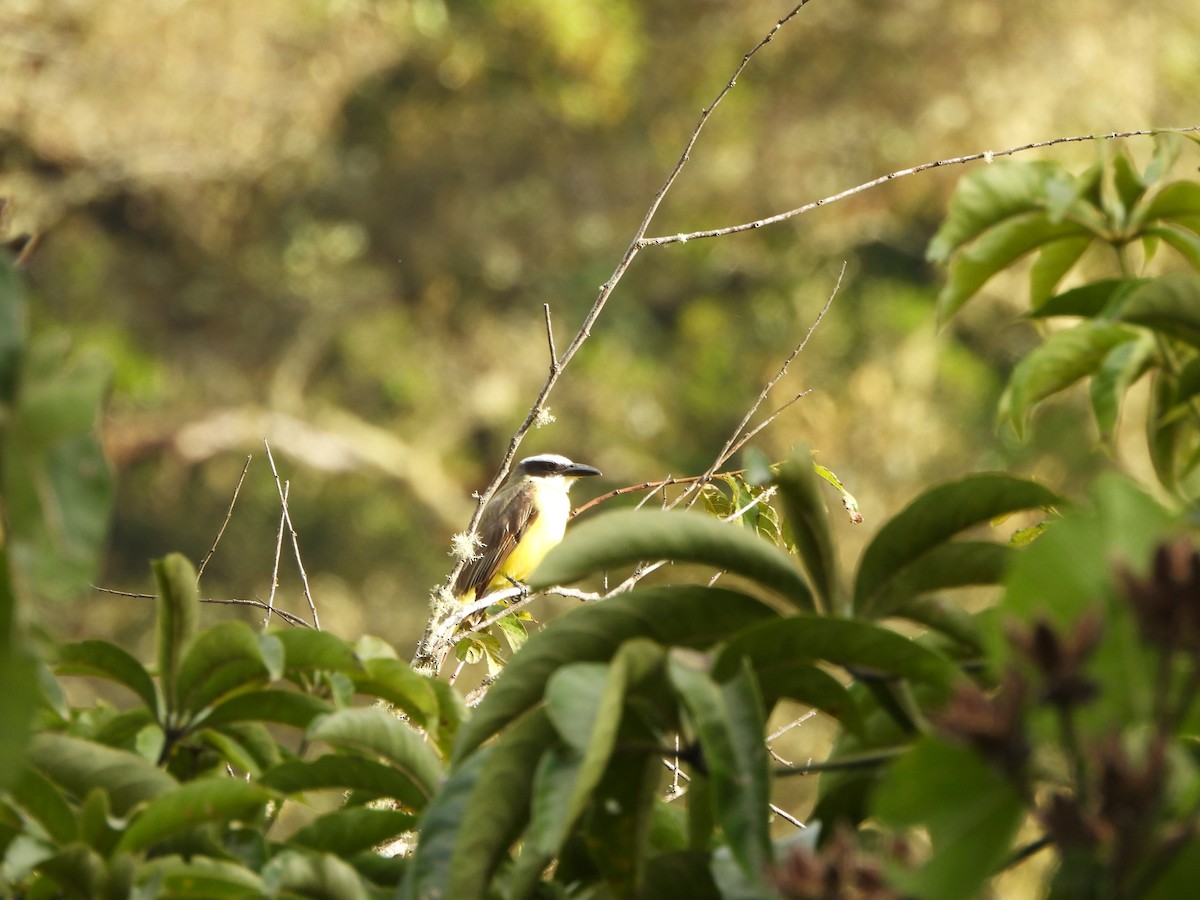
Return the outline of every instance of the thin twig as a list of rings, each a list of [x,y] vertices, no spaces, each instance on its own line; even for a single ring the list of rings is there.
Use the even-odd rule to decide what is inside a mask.
[[[199,598],[199,602],[226,605],[241,605],[267,609],[267,604],[261,600],[236,598]],[[140,599],[156,599],[157,595],[147,593],[123,591],[91,584],[92,589],[96,591],[117,596]],[[301,618],[282,610],[276,610],[276,614],[293,626],[312,627],[309,623]]]
[[[702,476],[688,486],[675,504],[684,503],[690,507],[698,497],[700,489],[710,481],[713,476],[732,456],[748,424],[774,387],[786,374],[791,364],[806,347],[839,292],[846,269],[846,262],[843,261],[837,279],[824,304],[810,325],[804,337],[785,360],[774,377],[769,380],[733,431],[710,467]]]
[[[279,585],[279,569],[281,558],[283,537],[287,520],[285,510],[281,508],[280,520],[277,532],[277,539],[272,574],[271,586],[268,598],[267,613],[263,623],[264,628],[268,625],[274,608],[274,601],[276,592]],[[284,485],[283,496],[285,502],[290,488],[290,483]]]
[[[543,306],[545,317],[545,322],[550,360],[550,370],[554,371],[559,367],[559,363],[555,345],[552,325],[550,304],[546,303]]]
[[[213,556],[222,537],[231,519],[235,505],[250,464],[252,460],[252,455],[248,455],[232,495],[225,518],[207,554],[200,563],[197,572],[197,584],[209,561]]]
[[[302,560],[298,542],[298,535],[291,519],[287,501],[287,493],[281,483],[268,442],[264,439],[264,445],[280,498],[284,516],[290,532],[294,553],[302,583],[303,591],[309,605],[314,627],[320,631],[320,625],[316,606],[311,593],[305,569]]]
[[[753,221],[725,227],[642,239],[638,249],[729,235],[760,228],[787,220],[863,192],[888,182],[932,169],[960,165],[981,160],[991,161],[996,158],[1012,156],[1033,150],[1068,143],[1095,141],[1108,141],[1125,138],[1166,134],[1185,134],[1200,131],[1200,124],[1190,126],[1135,130],[1102,134],[1066,136],[1033,142],[997,151],[985,151],[929,162],[898,170],[793,209]]]

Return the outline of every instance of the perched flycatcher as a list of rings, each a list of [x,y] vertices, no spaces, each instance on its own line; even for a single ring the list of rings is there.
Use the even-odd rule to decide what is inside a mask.
[[[487,503],[479,523],[478,534],[483,545],[482,556],[467,563],[454,583],[454,593],[460,602],[467,603],[495,589],[500,589],[525,580],[540,563],[551,548],[561,541],[571,511],[568,490],[579,477],[601,475],[599,470],[555,454],[543,454],[522,459],[514,468],[509,478]]]

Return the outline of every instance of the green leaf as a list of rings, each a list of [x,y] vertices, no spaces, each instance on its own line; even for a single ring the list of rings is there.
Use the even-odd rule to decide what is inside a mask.
[[[1007,635],[1013,620],[1028,623],[1041,620],[1069,634],[1084,613],[1102,616],[1105,632],[1088,665],[1088,676],[1098,681],[1105,703],[1080,709],[1079,722],[1095,722],[1097,738],[1111,729],[1111,721],[1146,721],[1153,716],[1157,656],[1145,642],[1135,624],[1129,604],[1115,594],[1113,573],[1116,566],[1145,572],[1154,547],[1171,528],[1172,518],[1158,503],[1124,479],[1111,474],[1096,481],[1090,492],[1089,503],[1073,507],[1035,542],[1017,555],[1006,581],[1006,591],[998,607],[984,621],[989,652],[995,667],[1001,667],[1017,653]]]
[[[78,837],[78,827],[72,809],[58,787],[38,771],[30,767],[23,767],[11,788],[12,798],[27,814],[39,822],[56,844],[61,845],[68,843]]]
[[[1030,297],[1031,305],[1036,312],[1052,295],[1062,278],[1079,260],[1092,242],[1092,236],[1080,236],[1057,241],[1044,245],[1039,252],[1031,268],[1030,281]]]
[[[45,686],[39,691],[40,667],[24,635],[12,586],[7,548],[0,538],[0,684],[5,686],[0,693],[0,758],[7,763],[0,766],[0,792],[15,778],[24,756],[33,718],[40,699],[39,694],[54,695]],[[44,680],[57,690],[57,683],[47,674]]]
[[[137,898],[153,896],[169,897],[173,900],[249,900],[266,896],[265,888],[259,876],[243,864],[197,856],[187,861],[177,856],[168,856],[139,862],[137,873],[138,884],[145,891],[153,890],[153,894],[140,892],[130,896]]]
[[[554,548],[530,579],[530,586],[536,590],[567,583],[610,569],[633,565],[640,561],[664,559],[704,565],[746,577],[774,591],[801,609],[812,612],[815,603],[807,583],[788,555],[770,543],[745,530],[722,524],[706,515],[690,511],[620,510],[596,516],[570,530],[563,542]]]
[[[768,620],[777,621],[779,616],[762,602],[737,592],[716,588],[673,586],[640,589],[579,608],[553,621],[529,639],[460,730],[454,754],[456,764],[511,721],[542,701],[548,679],[559,667],[574,662],[608,661],[625,641],[642,636],[668,646],[707,647],[752,624]]]
[[[1143,221],[1169,220],[1181,217],[1200,216],[1200,183],[1192,181],[1178,181],[1167,185],[1153,195],[1141,213]]]
[[[1022,163],[1002,162],[971,171],[958,182],[945,219],[929,245],[927,259],[945,264],[955,252],[993,227],[1017,215],[1042,208],[1045,203],[1047,182],[1063,175],[1061,167],[1052,163]]]
[[[337,810],[319,817],[293,834],[290,839],[291,843],[331,853],[342,858],[347,858],[393,840],[415,828],[417,819],[414,815],[395,810],[357,807]]]
[[[1156,347],[1151,335],[1141,335],[1134,340],[1119,344],[1110,351],[1092,377],[1090,388],[1092,407],[1101,438],[1109,447],[1113,454],[1116,450],[1116,429],[1121,401],[1128,390],[1151,366],[1156,356]]]
[[[1096,372],[1113,349],[1121,344],[1135,340],[1138,335],[1129,328],[1104,322],[1085,321],[1071,328],[1054,333],[1021,360],[1013,370],[1002,404],[1003,410],[1019,436],[1023,436],[1028,416],[1033,407],[1048,397],[1065,389],[1080,379]]]
[[[1010,851],[1013,840],[1026,813],[1022,799],[1011,784],[968,749],[925,738],[913,750],[892,764],[874,795],[874,813],[889,826],[900,828],[923,826],[929,831],[933,852],[930,859],[916,872],[894,872],[891,880],[905,892],[932,900],[967,900],[976,896]]]
[[[349,644],[331,633],[308,629],[292,629],[278,632],[272,636],[283,644],[285,656],[285,676],[298,684],[318,672],[328,671],[345,673],[354,677],[362,672],[362,665]]]
[[[176,683],[177,709],[182,713],[195,714],[226,697],[254,689],[267,682],[269,675],[258,635],[244,622],[231,621],[219,624],[199,633],[188,647],[179,665]]]
[[[303,729],[308,727],[317,716],[332,712],[333,708],[328,702],[312,696],[291,691],[273,690],[261,690],[234,695],[215,706],[211,714],[205,718],[204,725],[214,727],[232,722],[251,721],[280,723]]]
[[[352,866],[328,853],[318,854],[293,850],[286,850],[271,859],[263,869],[264,895],[270,897],[311,897],[323,900],[360,900],[370,896],[366,885]]]
[[[822,662],[854,670],[866,669],[930,685],[941,697],[946,697],[960,676],[957,667],[939,653],[889,629],[862,621],[825,618],[794,617],[787,619],[762,623],[746,628],[731,636],[717,657],[714,667],[714,677],[723,680],[734,675],[745,657],[764,683],[770,683],[775,667],[781,665]]]
[[[1149,280],[1130,293],[1121,310],[1121,320],[1149,328],[1180,339],[1200,349],[1200,273],[1172,273]]]
[[[1052,506],[1061,501],[1056,495],[1041,485],[1000,473],[981,473],[934,487],[915,499],[880,530],[865,550],[860,564],[854,592],[856,610],[870,610],[903,572],[923,555],[966,529],[1021,510]]]
[[[172,777],[136,754],[57,733],[43,733],[32,736],[29,748],[30,764],[52,781],[76,797],[83,798],[94,788],[101,788],[108,794],[114,814],[124,815],[137,804],[155,797],[176,787],[176,782]]]
[[[0,496],[4,496],[6,537],[13,580],[21,591],[58,601],[74,600],[86,591],[98,569],[106,540],[114,490],[113,479],[94,427],[110,384],[110,365],[95,355],[72,356],[65,340],[44,337],[34,342],[23,359],[10,344],[4,367],[21,358],[20,389],[0,437]],[[0,374],[0,378],[13,378],[10,372]]]
[[[890,615],[903,619],[919,624],[956,642],[972,654],[981,654],[984,648],[983,638],[977,619],[960,606],[940,596],[926,594],[912,597],[897,606]]]
[[[950,265],[947,284],[937,297],[938,321],[943,324],[995,275],[1034,249],[1068,239],[1091,238],[1091,232],[1083,226],[1068,220],[1056,220],[1043,212],[1028,212],[994,227],[956,256]]]
[[[1145,229],[1146,234],[1160,239],[1178,252],[1193,269],[1200,269],[1200,236],[1195,233],[1195,228],[1200,227],[1200,223],[1195,223],[1190,229],[1176,224],[1167,224],[1152,226]]]
[[[769,711],[781,700],[785,698],[805,704],[830,716],[851,732],[860,732],[863,727],[861,712],[847,689],[836,679],[818,665],[792,658],[770,659],[759,656],[751,661],[762,687],[764,707]]]
[[[970,541],[962,540],[937,545],[918,556],[891,579],[882,591],[868,597],[858,613],[862,618],[881,619],[894,614],[895,610],[917,596],[936,591],[961,587],[1000,584],[1015,549],[1010,545],[987,541]]]
[[[55,651],[56,672],[61,675],[86,675],[103,678],[124,686],[134,692],[149,710],[157,713],[159,700],[153,679],[138,660],[122,648],[109,642],[100,640],[86,640],[78,643],[59,644]]]
[[[772,856],[769,828],[770,781],[767,752],[763,739],[765,716],[755,677],[747,664],[738,665],[728,677],[719,681],[708,674],[708,659],[693,651],[674,650],[668,658],[668,673],[686,708],[704,760],[704,770],[693,777],[710,779],[714,811],[729,847],[743,874],[765,893],[767,889],[765,878]]]
[[[159,679],[168,716],[172,716],[178,707],[177,696],[177,680],[179,666],[187,645],[195,633],[199,607],[199,599],[194,568],[182,554],[174,553],[152,563],[157,586],[157,654]]]
[[[197,780],[179,786],[156,797],[135,816],[118,843],[117,852],[138,852],[208,822],[222,822],[257,817],[275,795],[259,785],[232,778],[221,777]]]
[[[8,256],[0,253],[0,424],[8,418],[6,408],[14,405],[20,380],[22,363],[28,339],[27,310],[20,280]]]
[[[824,609],[833,609],[838,587],[837,564],[825,506],[817,490],[811,451],[801,450],[781,466],[775,480],[780,489],[787,514],[787,523],[799,554]]]
[[[569,830],[590,802],[595,803],[593,794],[610,765],[623,715],[628,687],[662,666],[665,654],[660,646],[644,639],[634,639],[623,644],[609,665],[594,663],[575,663],[561,667],[548,679],[545,711],[567,747],[548,751],[542,758],[535,780],[530,829],[513,876],[514,892],[520,895],[522,888],[531,888],[547,865],[560,854]]]
[[[1068,316],[1090,318],[1101,318],[1109,308],[1117,305],[1122,297],[1139,284],[1143,279],[1109,279],[1090,282],[1049,298],[1030,312],[1030,317],[1039,319],[1057,316]]]
[[[657,850],[665,844],[682,850],[687,844],[685,813],[679,806],[669,807],[658,798],[662,781],[663,755],[647,748],[644,752],[614,753],[594,794],[583,827],[577,832],[588,848],[590,856],[613,896],[664,897],[646,882]],[[654,736],[643,723],[630,721],[623,724],[619,742],[649,748],[654,747]]]
[[[267,771],[258,782],[265,787],[288,794],[296,794],[319,790],[356,791],[372,799],[389,797],[410,808],[416,808],[424,803],[424,795],[408,775],[386,764],[357,756],[329,754],[316,759],[311,762],[291,761],[284,762]]]
[[[393,714],[377,708],[342,709],[318,720],[309,729],[308,736],[311,741],[325,741],[340,747],[378,755],[411,780],[419,795],[405,798],[406,804],[419,811],[434,793],[442,775],[442,766],[436,755],[417,733],[402,722]]]
[[[419,842],[400,897],[485,897],[495,872],[529,818],[534,779],[539,760],[547,750],[558,745],[557,735],[543,710],[536,710],[502,734],[497,741],[456,768],[421,823]]]

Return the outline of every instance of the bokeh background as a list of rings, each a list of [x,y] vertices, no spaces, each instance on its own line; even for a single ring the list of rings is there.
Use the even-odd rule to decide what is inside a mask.
[[[119,485],[110,547],[100,584],[129,591],[151,590],[147,561],[174,549],[203,558],[220,526],[248,454],[254,455],[226,535],[204,574],[205,596],[265,598],[270,590],[280,506],[261,441],[272,443],[323,626],[347,637],[374,632],[409,653],[425,621],[429,591],[449,571],[449,535],[460,530],[547,373],[542,304],[550,304],[560,349],[574,333],[697,121],[740,59],[792,5],[778,0],[260,0],[4,0],[0,13],[0,195],[9,199],[5,236],[38,235],[26,269],[36,330],[111,361],[114,387],[100,427]],[[1024,283],[1004,278],[939,333],[932,304],[941,275],[922,260],[961,167],[899,180],[768,229],[643,252],[549,401],[557,421],[529,436],[522,452],[560,451],[604,469],[603,485],[581,485],[578,501],[601,489],[702,471],[755,396],[809,327],[847,262],[847,275],[832,309],[765,409],[812,389],[754,443],[775,459],[808,442],[859,499],[867,523],[855,529],[835,515],[847,562],[875,528],[928,482],[1009,464],[1066,492],[1108,460],[1100,448],[1060,438],[1087,426],[1083,404],[1053,403],[1026,444],[993,426],[1005,374],[1037,338],[1021,317]],[[1192,0],[1009,0],[813,0],[755,59],[709,124],[650,234],[715,227],[766,216],[912,164],[1063,135],[1196,123],[1200,6]],[[153,613],[148,602],[96,592],[41,618],[66,638],[117,634],[136,652]],[[1085,143],[1030,154],[1085,166],[1104,150]],[[305,607],[286,549],[278,603],[300,613]],[[1129,436],[1127,465],[1137,467],[1137,435]],[[206,608],[212,619],[242,614],[225,606]],[[1127,145],[1144,160],[1148,140]]]

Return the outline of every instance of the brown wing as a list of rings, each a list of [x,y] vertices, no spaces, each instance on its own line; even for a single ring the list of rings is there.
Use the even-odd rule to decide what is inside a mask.
[[[454,595],[461,598],[473,590],[478,598],[491,583],[519,541],[538,514],[533,504],[533,492],[527,484],[519,484],[500,492],[488,503],[477,530],[485,543],[480,557],[467,563],[455,582]]]

